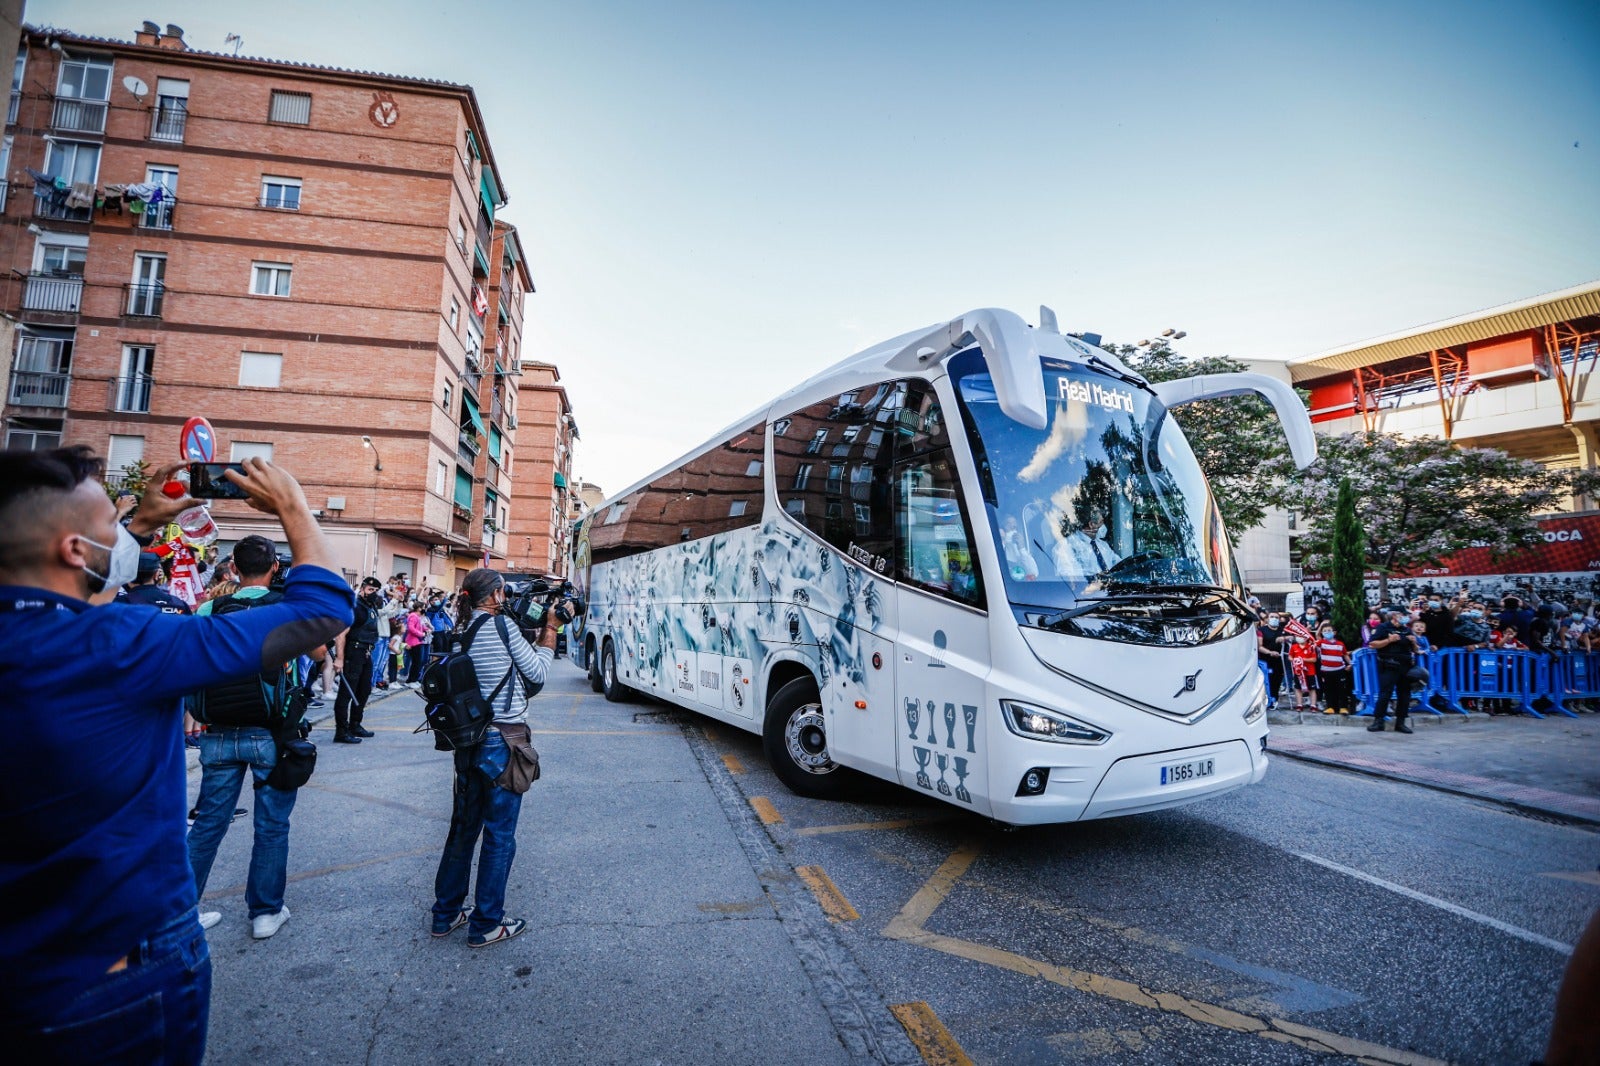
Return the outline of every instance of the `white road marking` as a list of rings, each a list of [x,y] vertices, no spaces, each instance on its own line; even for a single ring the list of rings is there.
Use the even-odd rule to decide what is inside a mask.
[[[1479,923],[1526,941],[1555,950],[1570,956],[1574,950],[1573,946],[1524,929],[1446,901],[1317,856],[1305,853],[1294,853],[1300,858]]]

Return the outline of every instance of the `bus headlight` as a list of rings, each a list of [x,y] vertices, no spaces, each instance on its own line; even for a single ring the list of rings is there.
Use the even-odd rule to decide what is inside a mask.
[[[1267,709],[1268,701],[1266,688],[1264,684],[1257,690],[1256,695],[1243,713],[1244,720],[1247,725],[1254,724],[1262,718]]]
[[[1004,721],[1010,731],[1020,737],[1064,743],[1098,745],[1107,741],[1112,734],[1058,712],[1011,700],[1001,700]]]

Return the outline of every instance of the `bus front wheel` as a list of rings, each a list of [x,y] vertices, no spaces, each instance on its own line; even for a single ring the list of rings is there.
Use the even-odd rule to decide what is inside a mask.
[[[823,711],[815,683],[803,677],[787,683],[775,693],[769,702],[763,730],[763,746],[774,773],[791,791],[807,797],[831,799],[840,797],[845,792],[849,772],[832,761],[828,751]]]
[[[628,697],[628,690],[620,681],[617,675],[615,645],[608,639],[604,644],[601,655],[600,676],[604,696],[608,702],[624,702]]]

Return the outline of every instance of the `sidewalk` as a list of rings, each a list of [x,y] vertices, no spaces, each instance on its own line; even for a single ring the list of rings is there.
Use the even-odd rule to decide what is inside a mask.
[[[1273,711],[1268,751],[1297,759],[1453,793],[1565,821],[1600,826],[1600,715],[1584,714],[1575,719],[1553,716],[1541,720],[1522,716],[1412,714],[1409,720],[1416,730],[1411,736],[1366,731],[1373,719]]]

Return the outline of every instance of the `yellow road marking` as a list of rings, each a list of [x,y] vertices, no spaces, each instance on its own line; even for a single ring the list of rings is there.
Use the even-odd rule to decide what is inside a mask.
[[[1565,880],[1580,883],[1600,886],[1600,870],[1595,871],[1557,872],[1545,872],[1538,875],[1548,878]]]
[[[972,1066],[972,1061],[925,1001],[918,1001],[910,1003],[891,1005],[889,1009],[902,1026],[928,1066]]]
[[[812,892],[818,901],[829,920],[835,922],[859,920],[859,914],[820,866],[796,866],[796,873]]]
[[[730,774],[742,774],[746,772],[742,763],[736,755],[730,753],[720,756]]]
[[[765,825],[781,824],[784,820],[767,797],[754,797],[749,800],[752,807]]]
[[[1391,1066],[1442,1066],[1440,1060],[1347,1037],[1273,1017],[1260,1017],[1170,992],[1148,989],[1127,981],[1034,960],[1012,952],[928,931],[924,925],[974,863],[982,848],[971,842],[957,849],[882,930],[884,936],[1125,1003],[1176,1014],[1201,1023],[1297,1046],[1319,1053],[1342,1055]]]
[[[892,820],[806,827],[795,830],[796,835],[809,836],[858,831],[895,829],[935,824],[951,820],[945,816],[936,818]]]

